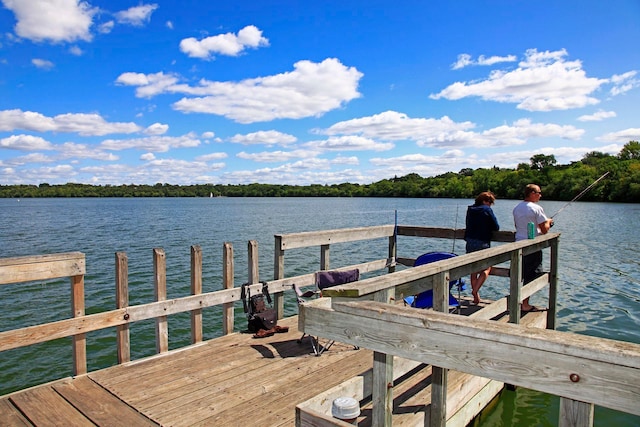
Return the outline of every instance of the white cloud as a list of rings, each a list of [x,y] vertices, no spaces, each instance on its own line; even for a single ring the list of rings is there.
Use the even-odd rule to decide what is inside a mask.
[[[115,25],[115,22],[111,20],[103,23],[99,25],[98,30],[101,34],[106,34],[110,33],[113,29]]]
[[[143,138],[125,139],[115,140],[117,139],[109,139],[102,142],[99,146],[103,149],[118,151],[118,150],[135,149],[143,150],[151,152],[166,152],[172,148],[181,148],[196,147],[200,145],[200,140],[193,134],[190,133],[185,135],[176,137],[162,136],[151,136]]]
[[[126,24],[134,26],[141,26],[150,21],[151,15],[159,6],[156,4],[146,4],[148,5],[143,5],[132,7],[126,10],[121,11],[114,14],[119,24]]]
[[[256,153],[251,153],[241,152],[237,154],[237,157],[242,159],[255,161],[256,162],[285,162],[294,159],[308,159],[316,157],[319,153],[318,151],[308,150],[294,150],[292,151],[279,151]]]
[[[210,139],[214,137],[215,135],[215,133],[211,131],[207,131],[202,133],[201,137],[205,139]]]
[[[219,160],[224,159],[228,157],[227,153],[223,152],[217,152],[215,153],[211,153],[199,156],[194,159],[197,161],[202,162],[206,162],[214,160]]]
[[[295,136],[272,130],[267,131],[260,131],[243,135],[237,134],[230,138],[229,139],[230,142],[246,145],[262,145],[271,146],[276,145],[287,146],[296,142],[297,138]]]
[[[212,59],[215,54],[230,56],[236,56],[243,52],[246,48],[256,48],[270,45],[268,39],[262,36],[262,31],[253,25],[249,25],[240,30],[237,34],[229,33],[208,37],[201,40],[192,37],[184,39],[180,42],[180,50],[190,57],[205,59]]]
[[[76,56],[80,56],[84,53],[82,49],[78,46],[74,45],[69,48],[69,52],[73,55]]]
[[[198,86],[192,87],[185,84],[178,84],[178,76],[163,73],[147,74],[128,72],[121,74],[115,83],[132,86],[137,86],[136,97],[149,97],[165,93],[179,93],[203,96],[192,98],[184,98],[173,104],[174,109],[187,113],[195,112],[220,115],[240,123],[252,123],[284,118],[296,119],[313,116],[317,117],[331,110],[341,107],[344,103],[361,96],[357,89],[359,81],[363,74],[353,67],[346,67],[336,59],[330,58],[318,63],[307,61],[300,61],[295,64],[293,71],[276,75],[245,80],[238,82],[213,82],[202,79]]]
[[[97,8],[92,8],[86,1],[70,0],[59,0],[55,1],[45,0],[2,0],[5,7],[14,12],[17,22],[14,28],[16,34],[20,37],[38,42],[42,41],[59,42],[73,42],[79,40],[90,41],[92,37],[90,30],[93,17],[97,12]]]
[[[610,79],[614,85],[610,91],[610,94],[613,96],[619,95],[627,92],[635,88],[640,87],[640,80],[636,78],[637,73],[636,71],[632,71],[619,75],[615,75]]]
[[[445,116],[440,119],[426,118],[411,118],[403,113],[392,111],[387,111],[372,116],[357,118],[337,123],[324,130],[315,130],[315,132],[328,135],[351,134],[361,135],[370,138],[389,141],[414,140],[422,140],[426,138],[433,138],[440,134],[462,131],[474,128],[475,124],[468,122],[457,123]]]
[[[640,141],[640,128],[630,128],[619,131],[608,133],[596,138],[598,141],[615,142],[625,144],[632,140],[636,141]]]
[[[158,123],[154,123],[145,129],[145,133],[149,135],[161,135],[165,134],[168,130],[170,125]]]
[[[142,98],[155,96],[166,92],[170,93],[176,91],[179,86],[177,85],[178,77],[174,75],[161,72],[146,75],[141,73],[126,72],[120,75],[116,80],[116,84],[131,86],[138,86],[136,90],[136,96]]]
[[[582,107],[596,104],[600,101],[590,95],[609,80],[587,77],[580,61],[574,61],[568,62],[564,60],[567,53],[564,49],[559,51],[551,52],[539,52],[535,49],[530,49],[525,53],[525,58],[514,71],[504,71],[494,70],[486,80],[470,82],[457,82],[452,84],[438,93],[429,95],[431,99],[440,99],[457,100],[467,97],[477,96],[484,100],[500,102],[517,103],[517,108],[531,111],[542,111],[563,110]]]
[[[12,131],[16,129],[20,129],[39,132],[58,132],[77,133],[84,136],[97,136],[115,133],[132,133],[140,131],[140,127],[133,123],[115,122],[111,123],[105,121],[102,117],[97,114],[75,114],[71,113],[63,114],[52,117],[45,116],[39,113],[15,109],[0,111],[0,131]]]
[[[610,118],[616,117],[616,113],[612,111],[606,111],[600,110],[595,113],[590,115],[583,115],[581,116],[576,120],[585,122],[590,121],[600,121],[605,119]]]
[[[459,54],[457,61],[450,67],[455,70],[463,68],[467,66],[474,66],[478,65],[483,66],[488,66],[503,62],[515,62],[517,59],[515,55],[501,56],[495,56],[485,57],[484,55],[480,55],[477,60],[473,60],[471,55],[467,54]]]
[[[46,70],[50,70],[54,67],[54,63],[50,61],[42,59],[36,58],[35,58],[31,60],[32,64],[38,68]]]
[[[392,149],[396,146],[392,143],[381,143],[369,138],[355,135],[347,135],[343,136],[339,136],[331,137],[326,140],[310,141],[302,145],[317,150],[328,151],[387,151]]]
[[[294,66],[294,71],[266,77],[245,80],[238,83],[202,81],[198,88],[176,87],[171,90],[195,93],[207,93],[206,97],[184,98],[173,104],[173,108],[186,113],[195,112],[220,115],[240,123],[252,123],[284,118],[296,119],[313,116],[317,117],[327,112],[340,107],[345,103],[360,96],[357,87],[362,74],[356,68],[343,66],[337,59],[327,59],[318,64],[310,61],[299,61]]]
[[[330,135],[345,134],[355,134],[376,140],[399,141],[407,140],[414,141],[421,147],[436,147],[440,148],[469,147],[483,148],[525,144],[529,138],[550,137],[561,137],[567,139],[578,139],[584,134],[584,130],[565,125],[533,123],[528,119],[520,119],[509,125],[503,125],[480,132],[470,131],[476,126],[472,122],[465,122],[457,123],[445,116],[440,119],[424,118],[410,118],[405,114],[393,111],[388,111],[376,115],[354,119],[337,123],[324,130],[316,130],[316,132]]]
[[[140,156],[140,158],[141,160],[146,161],[151,161],[156,159],[155,155],[152,153],[145,153]]]
[[[53,150],[54,146],[48,141],[40,137],[29,135],[13,135],[6,138],[0,139],[0,148],[11,149],[23,151],[46,150]]]

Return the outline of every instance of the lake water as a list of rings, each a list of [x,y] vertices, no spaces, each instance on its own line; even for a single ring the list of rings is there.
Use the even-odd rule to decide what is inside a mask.
[[[85,278],[87,314],[113,309],[115,305],[115,252],[124,251],[128,255],[130,301],[131,305],[153,301],[153,248],[164,248],[167,259],[168,298],[186,296],[189,292],[190,246],[199,244],[203,251],[203,285],[205,293],[221,288],[223,242],[233,243],[236,286],[246,281],[247,241],[257,240],[260,257],[260,278],[266,280],[273,278],[273,234],[376,225],[393,224],[397,212],[398,224],[463,228],[466,208],[473,200],[441,199],[346,198],[192,198],[84,199],[0,199],[0,257],[6,257],[78,251],[86,254],[87,274]],[[637,255],[637,231],[640,227],[640,205],[588,203],[575,202],[556,216],[553,231],[561,233],[560,244],[558,330],[640,343],[640,261]],[[70,288],[68,280],[0,286],[0,331],[67,318],[70,314]],[[35,384],[71,374],[71,340],[63,339],[0,353],[0,395]],[[492,408],[484,413],[478,426],[534,425],[557,426],[558,399],[550,395],[519,389],[515,392],[505,392]],[[99,369],[116,363],[115,329],[87,334],[89,370]],[[431,250],[464,252],[464,241],[428,241],[400,236],[398,243],[399,256],[414,257]],[[386,244],[374,248],[369,242],[352,249],[331,248],[331,264],[336,267],[386,256]],[[131,325],[132,359],[154,354],[154,322],[146,321]],[[319,250],[286,257],[286,276],[310,272],[318,268]],[[175,348],[189,343],[189,314],[169,317],[170,347]],[[640,418],[596,407],[596,426],[639,426]],[[514,230],[511,212],[518,200],[497,200],[494,209],[502,230]],[[508,293],[508,283],[502,278],[491,277],[480,292],[483,298],[498,297]],[[214,309],[204,313],[206,339],[219,336],[220,322]],[[549,216],[564,207],[566,203],[544,201],[540,202]],[[295,314],[298,310],[292,297],[286,301],[286,314]],[[237,306],[237,326],[245,324],[242,310]],[[544,305],[546,301],[533,298],[533,303]]]

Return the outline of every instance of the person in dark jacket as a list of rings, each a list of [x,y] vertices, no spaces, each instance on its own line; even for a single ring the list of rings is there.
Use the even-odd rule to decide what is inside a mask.
[[[466,242],[466,252],[469,253],[488,248],[490,247],[492,231],[499,231],[499,225],[491,207],[495,202],[495,195],[491,192],[487,191],[479,194],[476,198],[474,204],[468,207],[466,217],[466,226],[464,238]],[[473,299],[473,303],[476,304],[480,303],[479,291],[485,281],[490,273],[491,267],[471,274],[471,283]]]

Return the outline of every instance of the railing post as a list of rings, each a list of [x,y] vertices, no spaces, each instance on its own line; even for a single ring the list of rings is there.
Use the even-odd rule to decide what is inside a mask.
[[[125,252],[116,252],[115,256],[116,268],[115,276],[116,284],[116,308],[125,308],[129,306],[128,283],[128,258]],[[117,336],[117,357],[118,365],[130,361],[130,328],[128,323],[116,326]]]
[[[523,258],[522,249],[518,249],[518,250],[511,252],[510,269],[510,293],[508,302],[509,318],[509,322],[511,323],[520,324],[521,306],[520,302],[521,300],[522,278],[522,264]]]
[[[81,317],[85,315],[84,282],[84,275],[71,276],[71,301],[73,317]],[[86,348],[86,334],[80,334],[72,335],[73,358],[74,366],[74,375],[79,375],[87,373]]]
[[[234,269],[233,246],[231,242],[225,242],[223,246],[223,289],[230,289],[234,287]],[[232,333],[234,329],[234,304],[232,302],[223,304],[223,334],[227,335]]]
[[[193,245],[191,248],[191,294],[194,295],[202,294],[202,251],[200,245]],[[191,311],[191,340],[192,344],[202,342],[203,338],[202,309],[197,309]]]
[[[397,249],[397,239],[394,232],[394,236],[389,236],[388,254],[389,262],[388,273],[392,273],[396,271]]]
[[[559,237],[550,242],[550,261],[549,284],[549,303],[547,315],[547,329],[556,329],[557,311],[557,303],[558,281],[558,265],[559,243]]]
[[[589,427],[593,426],[594,420],[594,404],[583,402],[562,397],[561,396],[560,401],[559,421],[558,426],[561,427]]]
[[[425,415],[425,426],[428,425],[432,427],[442,427],[446,425],[447,400],[447,384],[448,370],[442,367],[432,366],[431,385],[431,409],[428,421]],[[433,307],[435,311],[447,313],[449,310],[449,289],[450,275],[449,271],[444,271],[433,276]]]
[[[281,248],[282,238],[281,236],[275,236],[274,261],[274,280],[284,279],[284,252]],[[274,308],[277,314],[277,319],[282,319],[284,316],[284,293],[278,293],[274,295]]]
[[[166,258],[164,250],[160,248],[153,249],[154,259],[153,257],[154,271],[155,295],[156,301],[161,301],[166,300],[167,295],[166,288]],[[167,316],[159,316],[156,320],[156,347],[157,353],[168,352],[168,327]]]
[[[394,356],[389,354],[374,351],[372,373],[373,380],[372,389],[372,426],[391,426],[393,415],[393,366]],[[378,292],[374,294],[374,301],[389,303],[395,298],[395,289],[391,288],[386,290]]]
[[[249,269],[248,274],[248,283],[253,284],[259,282],[259,270],[258,247],[258,242],[254,240],[248,240],[248,265]]]
[[[320,270],[328,270],[330,267],[330,245],[328,244],[323,244],[325,245],[321,245],[320,252]]]

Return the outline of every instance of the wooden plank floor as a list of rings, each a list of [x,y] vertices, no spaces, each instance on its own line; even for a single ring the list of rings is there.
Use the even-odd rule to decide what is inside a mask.
[[[298,344],[297,317],[280,321],[279,325],[291,327],[289,332],[254,340],[250,334],[234,334],[214,339],[195,346],[105,369],[74,378],[68,378],[8,395],[0,399],[0,426],[6,426],[209,426],[218,425],[269,426],[294,426],[295,405],[370,368],[372,361],[372,352],[337,343],[320,357],[314,357],[308,337]]]
[[[293,426],[295,422],[295,405],[372,368],[372,352],[338,343],[318,358],[313,355],[308,338],[298,344],[297,317],[282,320],[279,325],[291,327],[289,332],[254,340],[250,334],[233,334],[165,354],[108,368],[77,377],[65,379],[11,394],[0,398],[0,426],[221,426]],[[430,380],[427,369],[402,386],[398,384],[395,406],[399,410],[399,425],[414,425],[417,419],[422,424],[425,399],[430,399],[425,393]],[[460,387],[469,378],[456,380],[452,376],[450,386]],[[403,415],[412,419],[402,422]],[[371,410],[364,407],[363,416]]]

